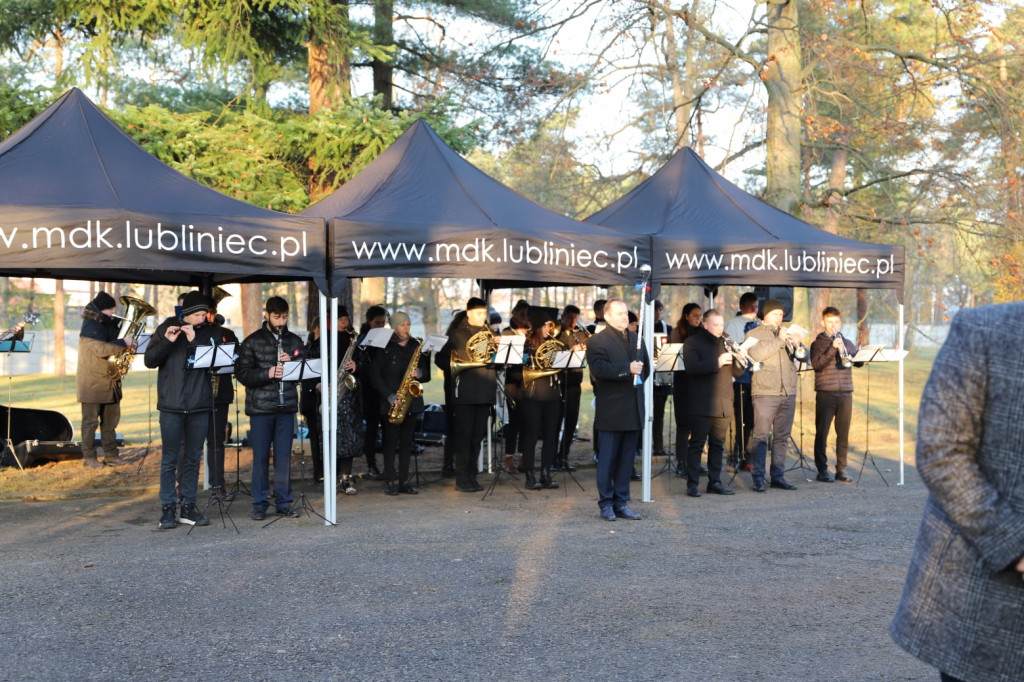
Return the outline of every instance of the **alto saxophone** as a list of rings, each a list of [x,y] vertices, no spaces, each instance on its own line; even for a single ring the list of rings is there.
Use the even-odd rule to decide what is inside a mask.
[[[403,423],[414,399],[422,395],[422,386],[413,376],[419,364],[421,353],[422,343],[420,339],[416,339],[417,345],[407,367],[400,386],[396,392],[396,399],[389,409],[388,416],[389,423],[397,425]]]

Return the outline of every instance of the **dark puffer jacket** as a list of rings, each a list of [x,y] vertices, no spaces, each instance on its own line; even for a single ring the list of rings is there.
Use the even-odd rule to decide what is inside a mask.
[[[843,393],[853,392],[854,388],[851,368],[842,368],[842,361],[837,349],[832,346],[833,338],[822,332],[816,338],[810,348],[811,363],[815,373],[815,391]],[[855,353],[855,349],[852,343],[844,338],[843,341],[851,358]]]
[[[236,367],[236,377],[247,389],[246,393],[245,414],[250,415],[285,413],[294,413],[298,411],[298,391],[295,382],[284,382],[283,405],[279,408],[280,380],[268,378],[268,370],[278,364],[278,337],[270,330],[266,321],[262,327],[246,337],[242,343]],[[280,349],[293,360],[304,358],[305,352],[301,338],[285,328],[280,336]]]
[[[180,413],[207,412],[213,410],[211,381],[207,369],[188,369],[188,359],[194,356],[197,346],[209,346],[217,328],[211,325],[203,325],[196,328],[194,340],[190,343],[184,333],[178,334],[173,342],[164,337],[168,327],[182,325],[181,320],[176,317],[168,317],[155,331],[145,352],[144,363],[148,368],[158,368],[158,392],[157,409],[161,411]]]

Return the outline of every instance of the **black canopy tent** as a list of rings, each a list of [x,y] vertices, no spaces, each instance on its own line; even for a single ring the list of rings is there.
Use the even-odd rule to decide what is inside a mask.
[[[649,237],[576,221],[545,208],[486,175],[451,149],[424,120],[418,120],[374,161],[338,190],[301,213],[329,220],[333,293],[339,290],[343,278],[386,276],[419,277],[458,277],[492,281],[594,285],[634,283],[638,266],[649,261]]]
[[[713,288],[720,285],[881,288],[894,290],[899,301],[899,327],[902,347],[904,266],[904,246],[875,244],[845,238],[823,231],[750,195],[711,169],[691,148],[682,148],[656,173],[621,198],[585,220],[631,233],[649,234],[652,238],[652,281],[661,284],[692,284]],[[903,359],[899,360],[900,485],[903,481]],[[644,435],[644,500],[650,500],[650,428]],[[648,385],[647,405],[650,416],[653,396]]]
[[[585,220],[626,232],[652,235],[652,280],[661,284],[726,285],[788,285],[806,287],[846,287],[894,289],[902,302],[904,275],[904,247],[874,244],[841,237],[817,228],[750,195],[711,169],[692,149],[682,148],[656,173],[621,198]]]
[[[105,115],[80,90],[73,88],[0,145],[0,270],[4,275],[185,285],[271,281],[314,280],[322,287],[327,287],[326,230],[323,219],[295,216],[259,208],[222,194],[183,175],[146,152]]]

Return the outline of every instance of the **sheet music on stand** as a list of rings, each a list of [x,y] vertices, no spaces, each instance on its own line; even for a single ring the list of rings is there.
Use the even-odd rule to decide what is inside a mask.
[[[525,337],[517,335],[513,336],[500,336],[496,353],[493,362],[499,365],[524,365]]]
[[[26,334],[23,339],[17,340],[13,339],[9,339],[0,343],[0,353],[23,353],[30,352],[34,341],[34,334]]]
[[[682,353],[683,347],[683,343],[668,343],[662,346],[658,356],[658,360],[654,370],[656,372],[669,372],[684,371],[684,366]]]
[[[384,349],[387,345],[395,331],[389,328],[383,327],[368,330],[362,344],[363,347],[374,347]]]
[[[134,351],[135,354],[144,354],[146,351],[151,341],[153,334],[148,332],[139,334],[136,347]]]
[[[231,373],[234,363],[236,343],[228,343],[219,345],[197,346],[194,354],[188,361],[188,367],[192,369],[218,369],[218,373]]]
[[[865,363],[880,360],[879,354],[886,348],[882,345],[863,345],[851,359],[855,363]]]
[[[448,337],[443,335],[430,334],[423,343],[422,352],[433,352],[440,351],[445,345],[447,343]]]
[[[557,351],[551,366],[554,369],[581,369],[586,367],[585,354],[584,350],[565,350],[561,351]]]
[[[322,370],[322,363],[320,358],[286,361],[283,366],[283,375],[280,381],[300,381],[305,379],[320,378]]]

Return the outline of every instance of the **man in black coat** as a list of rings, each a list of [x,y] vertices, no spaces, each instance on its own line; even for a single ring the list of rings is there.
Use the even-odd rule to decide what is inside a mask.
[[[704,313],[702,327],[684,341],[684,362],[688,378],[687,404],[689,409],[690,433],[687,455],[687,496],[700,497],[699,484],[701,454],[705,444],[709,440],[708,459],[708,479],[707,492],[722,495],[731,495],[735,493],[721,483],[722,460],[733,408],[732,378],[743,373],[744,368],[735,365],[733,356],[726,351],[723,338],[724,319],[721,313],[713,308]]]
[[[496,373],[492,364],[465,369],[453,375],[451,396],[454,440],[453,454],[456,479],[455,488],[462,492],[475,492],[484,490],[477,480],[477,458],[481,444],[487,433],[487,422],[490,411],[496,400]],[[467,343],[477,332],[490,332],[488,325],[488,310],[486,302],[475,296],[468,301],[464,319],[450,332],[447,345],[450,349],[451,363],[471,361],[467,354]]]
[[[601,517],[609,522],[619,518],[639,521],[643,517],[633,512],[628,505],[630,497],[630,476],[644,419],[642,383],[637,385],[634,378],[646,379],[650,372],[646,347],[641,347],[638,352],[636,334],[628,331],[628,310],[624,300],[612,299],[604,307],[605,329],[592,336],[587,346],[586,357],[590,370],[595,398],[595,424],[600,424],[598,439],[597,483]]]
[[[283,298],[275,296],[268,299],[265,306],[265,321],[262,327],[245,338],[242,343],[236,367],[237,379],[247,388],[245,410],[250,419],[249,438],[253,453],[251,491],[253,499],[252,519],[264,520],[269,503],[269,463],[271,447],[273,447],[276,513],[280,515],[294,517],[299,515],[291,506],[293,499],[290,476],[291,449],[298,403],[297,381],[281,382],[284,362],[305,357],[302,339],[287,329],[289,306]]]
[[[210,415],[213,409],[212,383],[206,370],[188,368],[188,360],[194,356],[198,346],[210,346],[215,329],[206,323],[209,300],[198,291],[191,291],[184,297],[180,316],[167,317],[152,336],[144,356],[145,367],[159,368],[157,383],[162,449],[160,476],[160,496],[162,511],[159,529],[176,528],[175,511],[177,499],[176,479],[180,478],[182,497],[180,521],[192,525],[208,525],[209,521],[196,507],[200,461],[209,426]]]

